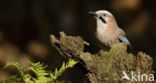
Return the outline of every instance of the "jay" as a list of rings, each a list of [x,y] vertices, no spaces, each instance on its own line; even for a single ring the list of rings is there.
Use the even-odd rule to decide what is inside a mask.
[[[100,11],[93,12],[89,12],[89,14],[93,15],[96,19],[97,25],[96,32],[96,36],[99,41],[106,46],[111,48],[114,44],[121,42],[123,42],[129,45],[130,46],[131,46],[130,43],[126,37],[126,35],[124,31],[119,27],[113,15],[109,12],[105,10],[98,10]]]

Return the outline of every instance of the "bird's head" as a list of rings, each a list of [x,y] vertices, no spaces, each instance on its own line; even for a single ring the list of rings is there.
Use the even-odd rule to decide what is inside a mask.
[[[105,10],[98,10],[100,11],[93,12],[89,12],[89,14],[95,17],[97,21],[97,24],[105,24],[103,25],[108,24],[116,24],[116,22],[114,16],[109,12]]]

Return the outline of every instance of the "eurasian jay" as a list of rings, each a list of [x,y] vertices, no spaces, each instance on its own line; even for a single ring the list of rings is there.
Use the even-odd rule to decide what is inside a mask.
[[[111,47],[115,44],[120,42],[124,42],[128,44],[129,46],[130,44],[130,43],[126,37],[126,35],[124,31],[119,27],[113,15],[109,12],[105,10],[98,10],[100,11],[93,12],[89,12],[89,14],[93,15],[96,19],[97,23],[96,36],[99,41],[103,44],[108,47]]]

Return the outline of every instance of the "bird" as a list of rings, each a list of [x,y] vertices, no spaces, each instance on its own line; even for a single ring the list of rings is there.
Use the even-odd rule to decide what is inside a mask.
[[[99,41],[105,46],[111,48],[112,48],[112,46],[118,43],[123,42],[130,46],[131,48],[131,45],[128,39],[127,39],[125,31],[119,27],[116,21],[114,16],[113,15],[113,14],[106,10],[99,10],[95,12],[89,12],[89,14],[93,16],[94,17],[95,17],[97,25],[96,32],[96,36]]]

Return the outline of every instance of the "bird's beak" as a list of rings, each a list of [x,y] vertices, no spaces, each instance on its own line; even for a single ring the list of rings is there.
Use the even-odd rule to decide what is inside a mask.
[[[89,12],[89,14],[96,17],[97,16],[96,12]]]

